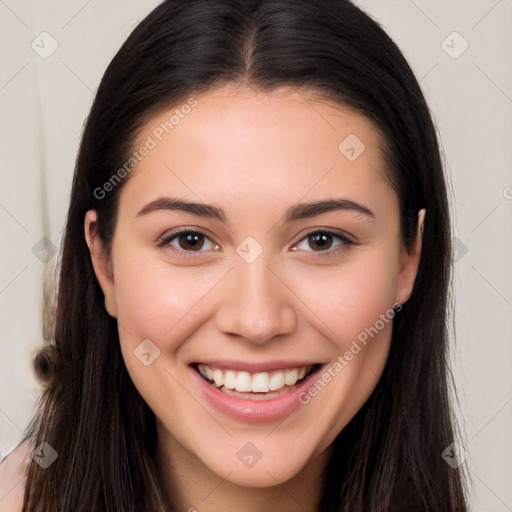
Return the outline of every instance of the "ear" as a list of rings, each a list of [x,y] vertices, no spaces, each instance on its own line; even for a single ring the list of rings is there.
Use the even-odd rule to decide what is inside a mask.
[[[85,217],[84,226],[85,238],[89,249],[94,270],[96,276],[104,294],[105,300],[105,307],[110,316],[117,318],[117,306],[115,298],[115,288],[111,262],[110,257],[105,250],[97,231],[97,213],[93,210],[87,210]]]
[[[416,238],[410,252],[402,245],[400,257],[400,266],[397,287],[395,294],[395,302],[399,304],[403,304],[408,301],[412,293],[413,288],[419,265],[421,255],[424,221],[426,210],[422,208],[418,213],[418,221]]]

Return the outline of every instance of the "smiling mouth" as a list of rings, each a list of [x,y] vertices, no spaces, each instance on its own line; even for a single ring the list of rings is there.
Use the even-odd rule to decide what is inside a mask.
[[[241,371],[211,367],[203,363],[195,363],[192,366],[206,382],[223,392],[229,395],[250,399],[269,400],[290,392],[297,388],[300,384],[312,374],[320,369],[322,365],[318,364],[270,371],[256,372]]]

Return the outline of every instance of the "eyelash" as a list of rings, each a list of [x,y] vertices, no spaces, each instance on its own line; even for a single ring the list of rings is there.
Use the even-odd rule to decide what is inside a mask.
[[[295,245],[297,245],[314,235],[328,235],[337,238],[343,242],[340,247],[334,249],[330,249],[326,251],[306,251],[316,253],[321,257],[336,257],[342,252],[349,250],[351,246],[357,245],[356,242],[344,235],[333,231],[318,229],[309,232]],[[204,233],[186,228],[185,228],[174,231],[170,234],[160,237],[157,241],[158,248],[165,248],[165,246],[169,246],[170,242],[184,234],[189,234],[198,235],[210,239],[210,237]],[[185,258],[190,257],[195,258],[200,256],[201,252],[188,251],[181,249],[177,249],[173,247],[173,251],[177,252],[180,256]]]

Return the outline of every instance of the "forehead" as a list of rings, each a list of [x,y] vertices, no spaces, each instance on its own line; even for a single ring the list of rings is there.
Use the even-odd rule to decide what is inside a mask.
[[[380,132],[368,118],[346,107],[325,101],[308,92],[297,89],[283,88],[267,93],[243,87],[225,86],[194,97],[159,113],[146,123],[134,146],[134,151],[148,144],[152,147],[138,163],[122,193],[139,203],[155,199],[154,195],[178,195],[210,202],[242,202],[247,206],[260,207],[262,197],[269,203],[286,203],[288,198],[295,201],[307,195],[310,200],[318,196],[349,195],[351,199],[369,201],[384,193],[393,194],[386,179]]]

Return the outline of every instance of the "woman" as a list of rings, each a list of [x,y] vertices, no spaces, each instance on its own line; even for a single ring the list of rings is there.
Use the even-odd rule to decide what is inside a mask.
[[[447,464],[441,454],[455,439],[447,382],[447,315],[452,263],[449,210],[436,133],[421,90],[403,55],[378,24],[347,0],[185,1],[163,2],[134,30],[105,72],[86,124],[77,162],[59,270],[54,342],[46,355],[56,375],[47,385],[26,439],[6,473],[28,466],[23,500],[12,510],[37,511],[291,510],[320,511],[466,511],[462,471]]]

